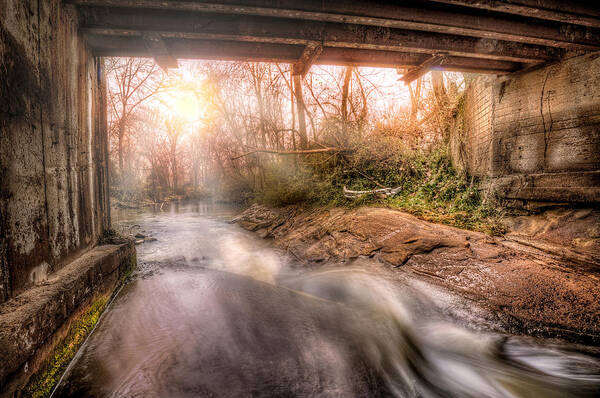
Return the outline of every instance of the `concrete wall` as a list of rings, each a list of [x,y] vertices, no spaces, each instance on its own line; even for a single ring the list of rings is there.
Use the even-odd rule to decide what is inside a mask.
[[[464,143],[467,149],[466,154],[465,165],[471,174],[478,176],[482,176],[487,175],[491,167],[492,127],[493,106],[492,95],[492,81],[494,77],[486,76],[482,76],[475,81],[470,87],[465,94],[464,119]]]
[[[99,237],[109,225],[109,217],[106,164],[107,142],[101,85],[101,67],[77,33],[77,17],[72,6],[62,4],[61,0],[0,0],[0,284],[0,303],[5,300],[44,280],[78,255],[95,245]]]
[[[122,285],[136,264],[135,247],[131,241],[127,244],[98,246],[88,251],[52,275],[45,284],[29,288],[16,299],[9,300],[0,307],[0,386],[0,397],[11,397],[48,396],[42,391],[51,389],[60,375],[57,371],[66,367],[105,306],[98,307],[99,301],[106,304],[116,288]],[[88,313],[95,307],[98,312]]]
[[[511,76],[507,79],[501,78],[480,77],[469,87],[465,99],[465,138],[467,171],[473,175],[491,177],[493,188],[507,198],[530,201],[553,202],[580,202],[595,203],[600,202],[600,54],[596,53],[574,58],[536,70]]]

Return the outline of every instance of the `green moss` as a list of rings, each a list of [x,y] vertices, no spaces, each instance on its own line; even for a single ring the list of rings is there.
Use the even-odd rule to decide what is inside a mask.
[[[75,320],[71,324],[65,337],[58,342],[39,370],[29,381],[23,392],[24,396],[39,398],[48,397],[78,350],[98,321],[110,300],[119,290],[118,288],[127,282],[137,263],[135,250],[133,255],[129,257],[128,263],[122,270],[122,274],[116,289],[113,291],[112,295],[106,295],[96,300]]]
[[[465,176],[456,172],[445,149],[441,148],[438,152],[433,154],[424,162],[426,173],[410,180],[399,194],[392,198],[387,198],[384,202],[387,206],[408,212],[428,221],[441,223],[465,229],[481,231],[494,235],[504,233],[504,228],[500,221],[501,207],[497,201],[490,197],[482,197],[478,184],[474,181],[467,182]]]
[[[37,398],[48,397],[59,380],[68,365],[85,339],[96,324],[100,316],[106,307],[108,300],[108,295],[93,302],[87,310],[75,321],[71,325],[65,337],[57,344],[40,369],[40,370],[29,382],[24,391],[24,395]]]
[[[129,259],[129,261],[126,267],[124,268],[123,273],[120,279],[120,285],[124,284],[131,275],[137,264],[137,253],[135,250],[133,254]]]

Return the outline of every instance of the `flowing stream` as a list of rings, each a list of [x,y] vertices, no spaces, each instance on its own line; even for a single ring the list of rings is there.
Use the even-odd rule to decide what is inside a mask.
[[[53,394],[57,397],[235,397],[239,396],[350,397],[390,396],[409,397],[600,397],[600,361],[597,351],[555,341],[527,338],[477,330],[476,314],[472,323],[456,321],[449,311],[469,313],[469,303],[389,270],[372,260],[309,269],[295,266],[293,260],[258,236],[226,222],[237,210],[223,205],[202,203],[176,204],[159,209],[113,211],[113,226],[157,238],[137,246],[139,264],[132,281],[120,291],[76,356]]]

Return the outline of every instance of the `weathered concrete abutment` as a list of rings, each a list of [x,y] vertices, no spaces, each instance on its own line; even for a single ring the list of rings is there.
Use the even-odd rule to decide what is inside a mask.
[[[48,363],[65,337],[81,340],[84,329],[71,331],[73,325],[87,324],[86,315],[97,317],[107,299],[135,261],[135,249],[132,245],[98,246],[100,238],[110,226],[107,174],[107,136],[103,77],[101,59],[94,56],[78,32],[78,17],[74,7],[57,0],[0,0],[0,396],[19,392],[37,370],[45,368],[51,372],[38,388],[50,388],[57,369],[65,364]],[[59,356],[68,362],[69,357],[63,355]]]
[[[454,140],[454,155],[462,153],[463,165],[470,174],[482,177],[489,177],[490,186],[502,196],[519,204],[536,203],[580,203],[595,204],[600,203],[600,53],[593,53],[557,62],[534,70],[521,72],[499,78],[489,76],[477,78],[467,91],[465,102],[465,124],[462,137]]]
[[[0,306],[0,396],[8,395],[27,396],[46,396],[51,391],[75,353],[95,324],[108,302],[116,287],[123,283],[136,263],[134,245],[130,243],[125,245],[104,245],[95,247],[50,276],[43,284],[31,288]]]
[[[30,287],[39,284],[83,252],[97,244],[98,239],[109,226],[107,174],[107,146],[100,58],[94,58],[78,33],[77,16],[73,8],[59,1],[15,0],[0,0],[0,135],[0,172],[2,176],[0,187],[0,303]]]

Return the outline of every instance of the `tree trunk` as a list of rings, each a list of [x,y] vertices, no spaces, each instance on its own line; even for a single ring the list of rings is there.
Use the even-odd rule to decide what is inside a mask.
[[[290,103],[291,107],[292,123],[291,130],[292,146],[295,151],[297,149],[296,142],[296,122],[295,101],[294,102],[295,95],[295,91],[293,87],[293,76],[290,70],[290,81],[292,82],[289,86],[291,92]],[[283,147],[285,148],[285,141]]]
[[[438,108],[440,108],[446,103],[447,99],[447,94],[444,83],[443,75],[443,71],[431,71],[432,86],[433,90],[436,100]]]
[[[261,141],[262,146],[266,148],[266,129],[265,125],[266,117],[265,113],[263,100],[261,86],[261,82],[256,75],[254,78],[254,88],[259,110],[260,121]]]
[[[348,100],[349,86],[351,78],[352,72],[352,67],[347,66],[345,70],[344,80],[342,90],[341,114],[343,129],[345,133],[348,121]]]
[[[305,105],[303,100],[302,85],[302,77],[299,75],[293,75],[294,85],[294,89],[297,107],[299,129],[298,129],[300,141],[300,148],[304,149],[308,148],[308,141],[306,128],[305,111]]]
[[[119,120],[118,127],[118,151],[119,169],[119,173],[121,184],[123,181],[124,156],[123,151],[123,140],[125,132],[124,120],[123,119]]]
[[[411,105],[410,120],[411,124],[415,124],[420,104],[422,78],[418,78],[416,81],[416,86],[413,92],[412,84],[409,84],[409,89],[411,100]]]
[[[176,137],[171,144],[172,171],[173,185],[173,190],[174,194],[177,191],[178,187],[177,163],[176,153],[176,149],[177,139]]]

